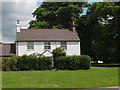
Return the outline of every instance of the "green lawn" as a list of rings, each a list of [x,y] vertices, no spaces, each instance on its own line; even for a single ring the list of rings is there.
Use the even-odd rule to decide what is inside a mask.
[[[74,70],[76,71],[69,70],[53,71],[55,70],[49,71],[7,71],[3,71],[3,83],[2,81],[3,86],[1,87],[6,88],[93,88],[100,87],[113,86],[117,86],[118,84],[118,68],[116,67],[93,67],[89,70]]]

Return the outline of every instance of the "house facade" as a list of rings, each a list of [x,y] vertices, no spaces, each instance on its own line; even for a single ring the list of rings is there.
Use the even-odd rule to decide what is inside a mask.
[[[19,19],[17,22],[16,36],[15,49],[16,53],[15,54],[16,56],[29,55],[36,53],[36,54],[40,54],[44,56],[51,57],[52,55],[52,51],[56,48],[60,47],[64,49],[66,52],[66,54],[70,56],[71,55],[79,55],[81,54],[80,49],[80,40],[75,30],[75,27],[74,22],[70,30],[68,29],[21,29]]]
[[[58,41],[50,42],[52,41],[47,42],[49,41],[43,42],[39,42],[41,41],[36,42],[32,41],[31,42],[27,41],[25,42],[18,42],[16,43],[17,49],[16,47],[17,51],[16,49],[17,52],[15,53],[19,56],[21,56],[25,54],[28,55],[35,53],[37,53],[41,54],[45,56],[52,56],[52,52],[51,54],[52,50],[53,50],[58,47],[62,47],[66,52],[67,55],[80,55],[80,50],[79,52],[80,48],[80,45],[79,47],[80,43],[81,42],[68,42],[64,41],[63,43],[63,41],[57,42]]]
[[[56,48],[60,47],[64,49],[65,50],[67,55],[80,55],[80,40],[75,30],[75,26],[73,22],[72,25],[71,30],[67,29],[21,29],[19,19],[17,22],[16,39],[16,55],[19,56],[26,55],[24,54],[29,55],[35,53],[41,54],[45,56],[52,56],[52,51]]]

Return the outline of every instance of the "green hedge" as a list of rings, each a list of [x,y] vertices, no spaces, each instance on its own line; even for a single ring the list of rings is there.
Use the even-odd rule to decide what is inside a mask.
[[[34,70],[48,70],[52,69],[52,58],[43,57],[31,56],[23,55],[25,56],[18,57],[20,56],[6,57],[2,57],[2,70],[5,71],[17,71],[15,70],[19,71]],[[85,55],[81,55],[79,56],[63,56],[57,57],[54,63],[56,69],[67,70],[71,70],[86,69],[90,69],[90,65],[91,59],[89,56]]]
[[[37,60],[35,68],[37,70],[48,70],[52,69],[52,59],[51,58],[43,57],[39,57]]]
[[[19,56],[9,57],[2,57],[2,70],[5,71],[17,71],[15,70],[19,71],[34,70],[48,70],[52,69],[52,59],[51,58],[43,57],[39,57],[31,56],[23,55],[25,56],[17,57]]]
[[[85,69],[90,69],[91,63],[91,58],[89,56],[85,55],[82,55],[78,56],[62,56],[57,58],[55,62],[55,67],[56,69],[67,70],[72,70]]]
[[[24,55],[23,57],[22,55],[22,57],[18,59],[17,65],[17,69],[21,71],[24,70],[34,70],[35,65],[37,60],[37,57]]]
[[[11,57],[2,57],[2,70],[5,71],[16,71],[17,70],[16,66],[17,60],[20,58],[18,56],[15,56]]]
[[[27,70],[48,70],[52,69],[52,59],[50,58],[45,57],[41,57],[27,56],[25,55],[23,56],[18,60],[17,65],[18,70],[22,70],[20,71]]]

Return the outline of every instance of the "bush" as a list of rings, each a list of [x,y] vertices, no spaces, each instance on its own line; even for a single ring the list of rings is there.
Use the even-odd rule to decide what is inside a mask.
[[[80,68],[85,69],[90,69],[91,63],[91,58],[87,55],[82,55],[79,57],[80,63]]]
[[[37,57],[24,55],[22,57],[18,59],[17,66],[18,70],[34,70],[35,65],[37,60]]]
[[[56,65],[56,60],[57,58],[62,56],[66,56],[66,52],[60,47],[55,49],[52,51],[53,56],[54,66],[55,68]]]
[[[91,63],[90,65],[91,61],[91,58],[89,56],[85,55],[81,55],[79,56],[64,56],[56,58],[55,68],[57,69],[66,70],[72,70],[85,69],[90,69]]]
[[[53,57],[55,59],[60,56],[66,56],[66,52],[61,48],[59,48],[61,47],[57,48],[52,51]]]
[[[37,66],[38,70],[48,70],[52,69],[52,59],[51,58],[43,57],[39,57],[38,60],[38,62],[36,66]]]
[[[52,59],[46,57],[42,57],[28,56],[25,55],[23,56],[18,60],[17,65],[18,70],[23,70],[21,71],[28,70],[47,70],[51,69],[52,65]]]
[[[16,65],[17,61],[19,58],[19,56],[15,56],[11,57],[2,57],[2,70],[5,71],[16,71],[17,70]]]

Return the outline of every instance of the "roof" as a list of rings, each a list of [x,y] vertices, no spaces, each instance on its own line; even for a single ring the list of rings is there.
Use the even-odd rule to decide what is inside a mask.
[[[0,55],[0,56],[4,56],[2,57],[7,56],[12,56],[16,55],[16,48],[15,43],[4,43],[0,44],[2,45],[2,55]]]
[[[80,41],[80,40],[76,32],[71,31],[68,29],[21,29],[21,31],[19,32],[17,32],[17,37],[16,41]]]

